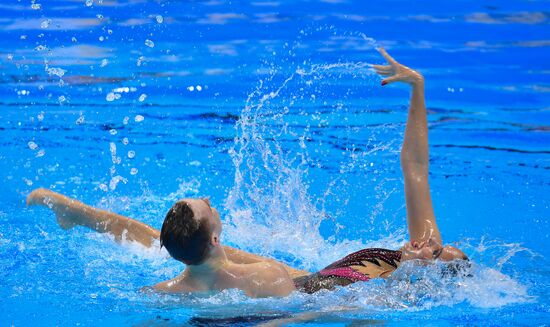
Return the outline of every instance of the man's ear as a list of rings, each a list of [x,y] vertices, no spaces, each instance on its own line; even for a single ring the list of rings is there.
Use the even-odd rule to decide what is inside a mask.
[[[217,246],[220,245],[219,235],[217,233],[213,233],[211,237],[211,243],[213,246]]]

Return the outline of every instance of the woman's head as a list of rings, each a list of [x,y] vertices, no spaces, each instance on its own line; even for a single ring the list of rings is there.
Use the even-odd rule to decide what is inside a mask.
[[[464,260],[468,260],[467,256],[459,249],[449,245],[443,246],[432,238],[431,238],[426,241],[412,241],[405,244],[401,249],[402,253],[401,261],[417,259],[426,260],[439,260],[443,261]]]
[[[161,247],[164,246],[173,258],[188,265],[196,265],[201,263],[208,257],[211,248],[220,245],[219,238],[222,228],[220,217],[217,211],[211,207],[208,199],[184,199],[175,203],[168,212],[162,226],[160,237]]]

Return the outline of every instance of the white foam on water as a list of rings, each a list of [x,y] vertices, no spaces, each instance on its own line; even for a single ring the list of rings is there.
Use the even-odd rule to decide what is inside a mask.
[[[511,278],[493,269],[475,264],[455,276],[445,274],[448,264],[439,262],[429,266],[423,266],[415,262],[406,262],[389,279],[374,279],[367,282],[360,282],[344,287],[338,287],[334,290],[323,290],[312,295],[295,292],[285,298],[267,298],[255,299],[249,298],[240,290],[179,295],[150,294],[149,300],[158,301],[164,305],[190,308],[209,313],[222,314],[223,308],[231,315],[243,308],[248,314],[263,313],[275,307],[282,312],[332,312],[345,316],[352,312],[363,314],[367,312],[377,313],[401,311],[410,312],[429,310],[438,307],[451,307],[462,303],[477,308],[497,308],[508,305],[535,301],[528,293],[527,288]]]
[[[103,242],[115,242],[125,250],[129,254],[116,259],[126,263],[132,255],[138,256],[140,260],[145,260],[150,261],[150,264],[154,265],[158,265],[158,263],[162,263],[171,258],[167,251],[163,247],[161,250],[159,240],[154,240],[150,247],[145,246],[137,241],[129,240],[123,236],[120,241],[116,241],[113,235],[109,233],[101,233],[91,232],[86,234],[86,238]]]

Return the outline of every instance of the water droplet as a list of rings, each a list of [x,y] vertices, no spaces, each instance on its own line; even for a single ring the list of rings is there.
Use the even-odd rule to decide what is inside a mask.
[[[129,142],[128,138],[124,137],[126,138],[123,138],[122,143],[125,145],[129,144]]]
[[[106,99],[106,100],[110,102],[115,100],[115,94],[112,92],[111,92],[107,94]]]
[[[115,190],[119,182],[127,183],[127,179],[122,177],[122,176],[117,175],[117,176],[112,177],[110,182],[109,185],[109,189],[114,190]]]
[[[155,46],[154,42],[148,39],[145,40],[145,45],[151,48],[153,48]]]
[[[129,117],[127,116],[125,116],[123,120],[123,124],[126,125],[127,125],[129,121]]]
[[[110,151],[112,155],[115,155],[116,153],[116,144],[112,142],[111,141],[109,145],[110,147]]]
[[[84,124],[85,119],[83,115],[82,114],[81,112],[80,115],[78,119],[77,119],[75,123],[78,125],[82,124],[83,122]]]
[[[107,192],[108,190],[108,189],[107,185],[102,183],[102,184],[99,185],[99,187],[102,191]]]
[[[144,116],[140,115],[136,115],[134,119],[136,123],[137,122],[142,122],[144,120]]]
[[[105,17],[101,14],[97,14],[96,17],[101,20]]]
[[[11,61],[12,59],[13,61],[13,54],[8,54],[7,57],[7,59]]]
[[[39,121],[43,121],[44,117],[44,112],[40,112],[37,116],[37,118]]]
[[[137,60],[136,64],[137,66],[141,66],[144,61],[145,61],[145,57],[144,56],[140,56]]]
[[[28,142],[28,147],[32,150],[34,151],[35,150],[39,147],[38,146],[35,142],[31,141]]]
[[[108,64],[108,60],[106,59],[102,59],[100,66],[100,67],[104,67]]]
[[[140,103],[141,102],[145,101],[145,100],[147,97],[147,95],[145,94],[141,94],[139,98]]]
[[[163,23],[163,17],[160,15],[156,15],[155,20],[156,18],[157,23]]]
[[[188,86],[187,89],[188,91],[193,92],[194,90],[194,86]]]
[[[131,168],[130,173],[132,175],[136,175],[138,173],[138,169],[136,168]]]
[[[71,40],[73,43],[76,43],[77,41],[76,37],[72,37]]]
[[[63,77],[66,72],[67,71],[61,68],[60,68],[50,67],[52,68],[46,67],[46,71],[51,77],[51,75],[55,75],[59,77]]]
[[[47,19],[43,21],[42,21],[40,25],[41,28],[44,29],[48,28],[49,27],[51,23],[51,19]]]
[[[41,51],[45,51],[49,49],[48,48],[42,45],[38,45],[40,46],[35,47],[35,50],[41,52]]]
[[[32,9],[35,10],[40,10],[41,8],[41,4],[32,3],[31,6]]]
[[[61,104],[62,104],[67,101],[66,97],[62,95],[58,97],[58,103]]]
[[[127,153],[128,158],[133,159],[135,156],[135,151],[131,150]]]
[[[99,39],[99,41],[103,42],[105,40],[104,36],[100,36]]]
[[[116,135],[117,134],[117,130],[116,129],[112,129],[108,132],[112,135]]]
[[[87,7],[91,7],[93,4],[93,0],[86,0],[85,3],[85,4]]]
[[[202,92],[202,86],[201,85],[197,85],[196,88],[196,90],[200,92],[201,90]]]
[[[36,158],[44,156],[46,152],[44,149],[42,149],[37,152],[35,157],[38,157]]]

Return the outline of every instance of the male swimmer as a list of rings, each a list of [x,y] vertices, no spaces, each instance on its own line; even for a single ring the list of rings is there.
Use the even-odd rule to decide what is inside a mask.
[[[98,232],[114,234],[116,240],[136,241],[149,248],[157,239],[173,258],[185,264],[186,268],[181,274],[173,279],[156,284],[153,288],[159,291],[179,293],[239,288],[251,297],[285,296],[295,290],[309,293],[379,277],[388,277],[402,262],[413,259],[451,261],[468,259],[462,251],[452,246],[444,246],[434,214],[428,180],[428,132],[424,94],[424,78],[420,73],[400,64],[383,49],[378,49],[389,65],[372,65],[376,72],[384,77],[382,85],[399,82],[411,85],[412,92],[403,145],[401,151],[401,166],[404,178],[408,228],[410,239],[400,250],[366,249],[351,254],[316,273],[295,269],[274,260],[222,245],[220,239],[222,224],[217,210],[211,207],[208,199],[183,199],[175,203],[167,214],[160,231],[139,221],[110,212],[92,207],[47,189],[36,189],[27,197],[27,205],[45,205],[53,210],[61,227],[67,229],[77,225],[85,226]]]

